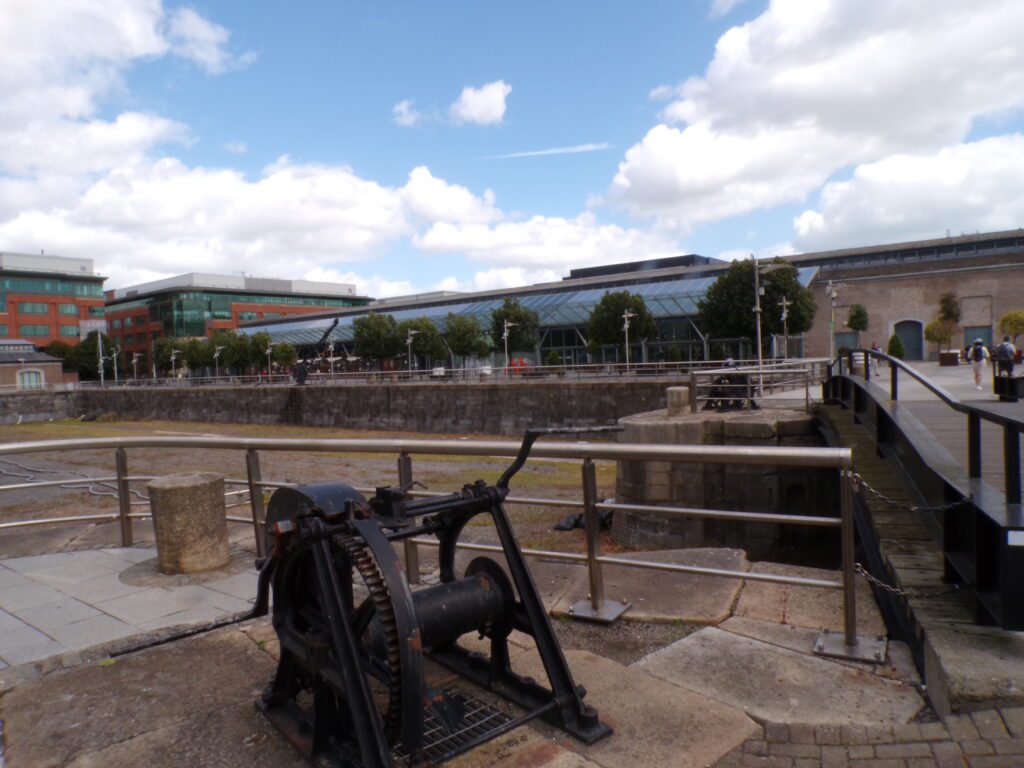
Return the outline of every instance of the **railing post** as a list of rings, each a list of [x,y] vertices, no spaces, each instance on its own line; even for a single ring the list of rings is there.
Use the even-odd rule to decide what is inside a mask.
[[[698,409],[697,375],[696,370],[691,370],[690,375],[690,397],[691,413],[697,413]]]
[[[116,480],[119,508],[119,517],[122,547],[127,547],[133,545],[133,534],[132,521],[130,515],[130,485],[128,479],[127,453],[123,447],[119,447],[115,454],[115,459],[117,482]]]
[[[602,565],[599,559],[600,553],[600,519],[596,508],[598,493],[595,463],[589,458],[585,458],[582,465],[583,509],[585,527],[586,551],[590,593],[588,599],[579,601],[571,606],[570,613],[576,617],[606,623],[615,622],[630,605],[605,599]]]
[[[811,412],[810,382],[812,374],[810,370],[804,368],[804,378],[805,400],[805,412],[810,415]]]
[[[420,584],[420,577],[418,545],[410,539],[404,539],[403,544],[404,558],[408,584]],[[403,489],[411,488],[413,482],[412,463],[411,456],[406,453],[400,453],[397,464],[398,469],[399,487]]]
[[[845,468],[841,473],[841,503],[842,573],[844,604],[844,643],[847,648],[857,646],[855,588],[855,531],[853,511],[853,493],[852,472]]]
[[[968,413],[968,428],[967,432],[968,446],[968,473],[970,478],[975,479],[981,479],[981,420],[979,414],[973,411]]]
[[[890,401],[898,401],[898,366],[893,362],[891,360],[889,364],[890,368]]]
[[[265,519],[265,514],[263,494],[263,487],[258,484],[262,481],[259,454],[255,449],[248,449],[246,455],[246,464],[248,484],[257,556],[262,557],[266,555],[265,548],[265,535],[263,530]]]
[[[1021,472],[1020,433],[1016,426],[1007,423],[1004,427],[1004,466],[1006,501],[1009,504],[1021,504]]]
[[[870,381],[871,376],[870,372],[873,359],[868,352],[863,352],[862,355],[864,363],[864,375],[865,381]]]

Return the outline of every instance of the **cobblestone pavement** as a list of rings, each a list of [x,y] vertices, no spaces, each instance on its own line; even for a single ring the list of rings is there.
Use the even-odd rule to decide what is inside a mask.
[[[1024,764],[1024,708],[1008,708],[950,717],[944,722],[932,722],[880,728],[867,728],[859,726],[814,726],[766,724],[761,737],[749,740],[717,763],[715,768],[1022,768]]]

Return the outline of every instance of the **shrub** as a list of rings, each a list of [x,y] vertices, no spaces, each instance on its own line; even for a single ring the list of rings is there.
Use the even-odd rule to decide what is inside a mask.
[[[899,359],[903,359],[905,355],[905,350],[901,339],[897,334],[893,334],[889,340],[887,349],[887,353],[891,356]]]

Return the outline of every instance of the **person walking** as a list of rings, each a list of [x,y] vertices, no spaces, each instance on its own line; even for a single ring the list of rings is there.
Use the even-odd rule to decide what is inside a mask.
[[[986,363],[990,358],[988,351],[981,338],[976,338],[967,352],[967,356],[973,372],[976,389],[982,390],[983,371]]]
[[[1008,335],[1003,337],[1002,343],[996,348],[995,357],[998,368],[998,375],[1003,376],[1012,376],[1014,367],[1015,357],[1017,352]]]

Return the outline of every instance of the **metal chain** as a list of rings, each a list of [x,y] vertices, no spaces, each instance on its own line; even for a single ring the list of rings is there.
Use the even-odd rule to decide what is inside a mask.
[[[914,505],[899,501],[890,497],[873,487],[868,483],[857,473],[853,473],[853,477],[857,484],[865,489],[879,500],[888,505],[914,512],[942,512],[957,508],[970,498],[941,505],[930,506],[928,505]]]
[[[868,572],[861,563],[857,562],[853,566],[857,574],[863,577],[866,581],[884,591],[895,596],[905,599],[913,597],[919,599],[933,599],[947,596],[958,592],[962,589],[960,585],[954,585],[949,589],[933,593],[912,593],[889,584],[879,579]]]

